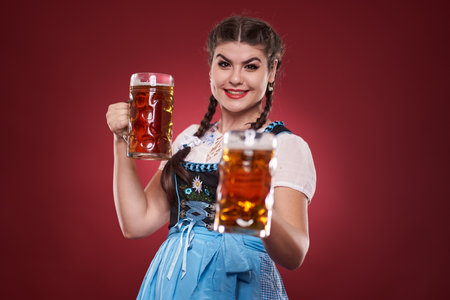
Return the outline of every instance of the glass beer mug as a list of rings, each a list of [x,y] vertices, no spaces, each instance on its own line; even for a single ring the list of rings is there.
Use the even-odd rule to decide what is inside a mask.
[[[136,73],[131,76],[130,82],[129,119],[129,131],[126,139],[128,144],[127,151],[127,156],[132,158],[156,160],[168,160],[171,156],[172,124],[173,101],[174,81],[172,75],[157,73]]]
[[[223,155],[219,165],[219,182],[217,192],[217,199],[214,229],[219,232],[241,233],[255,236],[264,237],[269,235],[270,231],[273,201],[273,188],[271,184],[272,175],[276,167],[276,159],[274,155],[276,144],[276,137],[270,133],[260,133],[252,130],[244,131],[230,131],[224,134],[224,142]]]

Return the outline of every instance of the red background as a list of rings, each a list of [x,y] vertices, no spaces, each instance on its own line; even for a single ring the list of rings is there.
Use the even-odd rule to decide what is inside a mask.
[[[192,122],[198,122],[206,110],[209,88],[207,57],[204,48],[208,32],[215,23],[233,13],[260,17],[273,24],[286,43],[286,53],[277,85],[271,120],[284,120],[288,127],[308,141],[314,155],[318,176],[317,192],[309,208],[311,245],[306,261],[298,271],[281,270],[290,299],[443,299],[449,296],[449,226],[446,219],[449,208],[447,188],[449,180],[449,135],[446,129],[449,107],[449,26],[447,1],[277,1],[32,1],[3,1],[1,5],[2,110],[1,127],[3,134],[1,153],[1,298],[11,299],[134,299],[148,265],[167,232],[167,227],[147,239],[131,241],[122,238],[115,213],[112,196],[112,136],[105,122],[105,114],[109,103],[126,100],[130,74],[139,71],[167,72],[176,80],[174,124],[175,135]],[[143,183],[147,182],[157,167],[156,162],[138,162]]]

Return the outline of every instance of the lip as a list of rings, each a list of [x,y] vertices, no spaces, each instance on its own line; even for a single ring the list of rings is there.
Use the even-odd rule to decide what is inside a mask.
[[[225,94],[230,98],[233,99],[239,99],[245,97],[248,93],[249,92],[248,90],[232,89],[224,89]],[[235,93],[230,93],[230,92],[234,92]]]

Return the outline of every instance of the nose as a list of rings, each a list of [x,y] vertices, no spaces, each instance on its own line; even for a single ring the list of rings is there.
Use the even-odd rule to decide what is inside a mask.
[[[236,86],[242,84],[242,77],[241,70],[238,68],[233,68],[230,75],[229,81],[232,85]]]

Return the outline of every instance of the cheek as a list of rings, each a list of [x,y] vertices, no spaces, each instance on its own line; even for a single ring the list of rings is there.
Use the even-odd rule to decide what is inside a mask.
[[[214,87],[212,86],[218,87],[222,84],[223,80],[222,76],[217,72],[211,72],[210,80],[211,82],[211,87]]]
[[[210,84],[210,88],[213,95],[215,96],[216,87],[214,82],[211,80]]]
[[[210,88],[212,93],[216,98],[217,100],[217,92],[220,88],[220,78],[215,73],[211,72],[210,81]]]
[[[252,78],[251,85],[252,83],[252,88],[257,92],[258,96],[263,97],[265,93],[267,85],[268,80],[267,76],[260,76]]]

